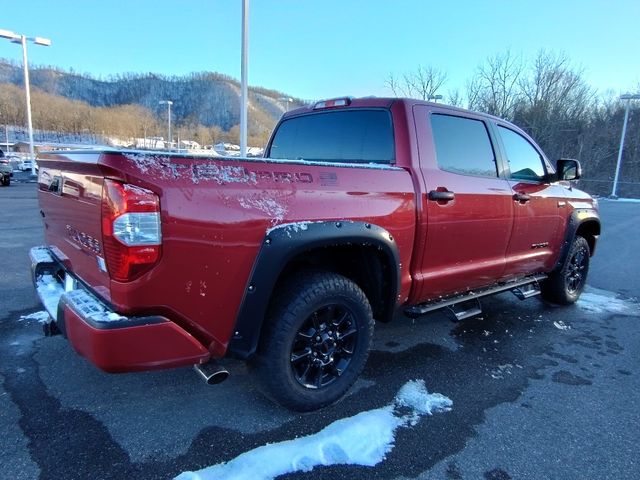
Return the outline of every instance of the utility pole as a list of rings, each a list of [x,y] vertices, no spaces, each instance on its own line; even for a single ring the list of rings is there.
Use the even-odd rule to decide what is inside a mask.
[[[249,0],[242,0],[242,26],[241,69],[241,98],[240,121],[240,153],[241,157],[246,157],[247,153],[247,106],[248,87],[247,83],[248,69],[248,26],[249,4]]]
[[[172,142],[171,121],[171,105],[173,105],[173,102],[169,100],[163,100],[158,103],[162,105],[166,104],[167,106],[168,130],[168,137],[169,147],[167,148],[170,148]]]
[[[23,53],[23,66],[26,97],[27,117],[29,141],[30,158],[32,162],[32,175],[36,176],[35,163],[35,155],[31,109],[30,85],[29,78],[27,48],[27,41],[30,41],[37,45],[46,46],[51,46],[51,40],[40,37],[28,37],[24,35],[5,30],[0,30],[0,38],[4,38],[8,39],[13,43],[21,44]]]
[[[617,198],[617,187],[618,183],[624,145],[628,120],[630,105],[631,100],[635,100],[640,99],[640,94],[625,94],[620,96],[620,100],[626,100],[625,114],[624,117],[623,126],[620,143],[615,173],[612,191],[610,198]]]

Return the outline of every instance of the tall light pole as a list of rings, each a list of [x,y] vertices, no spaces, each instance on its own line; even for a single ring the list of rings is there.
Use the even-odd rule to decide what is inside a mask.
[[[46,46],[50,46],[52,40],[40,37],[30,37],[7,30],[0,30],[0,37],[8,39],[13,43],[17,43],[21,44],[23,52],[23,62],[25,89],[26,95],[27,116],[29,143],[30,156],[32,163],[32,175],[36,176],[35,165],[35,154],[33,136],[33,132],[31,108],[30,88],[28,66],[27,45],[27,41],[30,41],[37,45]]]
[[[242,26],[241,69],[241,98],[240,121],[240,153],[242,157],[246,157],[247,153],[247,108],[248,86],[247,82],[248,68],[248,26],[249,4],[249,0],[242,0]]]
[[[623,149],[627,126],[630,104],[631,100],[635,100],[640,99],[640,94],[625,94],[620,96],[620,100],[626,100],[625,114],[624,117],[623,126],[620,143],[617,161],[615,174],[613,186],[611,196],[613,198],[617,198],[617,187],[622,158]]]
[[[163,100],[158,103],[161,105],[167,104],[168,133],[169,148],[170,147],[172,142],[171,123],[171,107],[173,104],[173,102],[169,100]]]

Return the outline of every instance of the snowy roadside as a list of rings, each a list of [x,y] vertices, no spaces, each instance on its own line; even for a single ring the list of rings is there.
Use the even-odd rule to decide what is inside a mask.
[[[618,202],[619,203],[640,203],[640,199],[632,198],[611,198],[601,197],[603,198],[598,198],[598,202],[602,202],[604,201],[614,203]]]
[[[227,462],[216,464],[195,472],[184,472],[175,478],[179,480],[207,480],[216,478],[270,480],[288,473],[310,471],[319,466],[342,465],[374,466],[384,461],[388,454],[393,450],[398,429],[415,427],[423,416],[451,410],[453,401],[440,394],[429,394],[423,380],[407,382],[400,390],[392,402],[381,408],[366,411],[334,422],[312,435],[262,446],[246,452]],[[570,317],[550,323],[559,330],[558,335],[570,334],[577,318],[602,315],[638,315],[640,311],[635,301],[621,298],[613,292],[588,287],[573,309],[579,312],[577,317]],[[521,365],[515,363],[500,365],[490,373],[495,380],[505,378],[517,369],[522,369]],[[20,320],[43,321],[49,320],[45,311],[23,316]],[[492,334],[486,330],[485,336]]]
[[[408,382],[400,389],[393,402],[381,408],[362,412],[354,416],[335,421],[315,434],[273,444],[268,444],[245,453],[228,462],[214,465],[196,472],[184,472],[176,477],[176,480],[211,480],[223,478],[229,480],[271,480],[281,475],[300,471],[307,472],[318,466],[341,465],[353,465],[374,466],[383,461],[388,453],[393,451],[396,431],[400,428],[406,428],[416,426],[422,416],[451,410],[453,403],[448,397],[438,393],[428,393],[423,379]]]
[[[627,300],[620,298],[616,293],[609,291],[587,286],[577,302],[578,307],[589,313],[598,314],[607,313],[611,314],[634,315],[640,314],[640,307],[633,300]]]

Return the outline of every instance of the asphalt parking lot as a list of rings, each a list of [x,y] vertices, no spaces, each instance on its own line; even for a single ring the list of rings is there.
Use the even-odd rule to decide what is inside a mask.
[[[385,479],[408,478],[437,479],[640,479],[637,449],[640,436],[640,335],[639,282],[640,203],[601,202],[603,234],[592,264],[587,295],[577,305],[561,309],[535,298],[522,302],[507,293],[486,300],[483,315],[454,325],[440,312],[415,321],[400,317],[388,325],[377,325],[374,348],[362,378],[344,400],[319,412],[301,415],[291,413],[263,399],[242,363],[230,362],[231,378],[219,386],[206,386],[190,368],[115,376],[100,372],[77,355],[62,337],[43,338],[39,323],[19,317],[41,310],[29,278],[28,248],[42,243],[43,235],[33,184],[18,182],[0,189],[0,256],[1,262],[0,290],[0,479],[162,479],[226,461],[256,447],[315,433],[333,421],[388,404],[401,386],[411,379],[424,379],[429,390],[442,393],[453,400],[453,410],[422,419],[416,426],[399,430],[387,459],[375,467],[333,466],[282,477],[301,479]]]

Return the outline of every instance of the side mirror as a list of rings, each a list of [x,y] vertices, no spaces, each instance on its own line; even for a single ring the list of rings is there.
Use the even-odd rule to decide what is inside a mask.
[[[570,159],[560,159],[556,161],[557,170],[557,174],[558,180],[576,180],[580,178],[582,173],[581,168],[580,162],[578,160]]]

